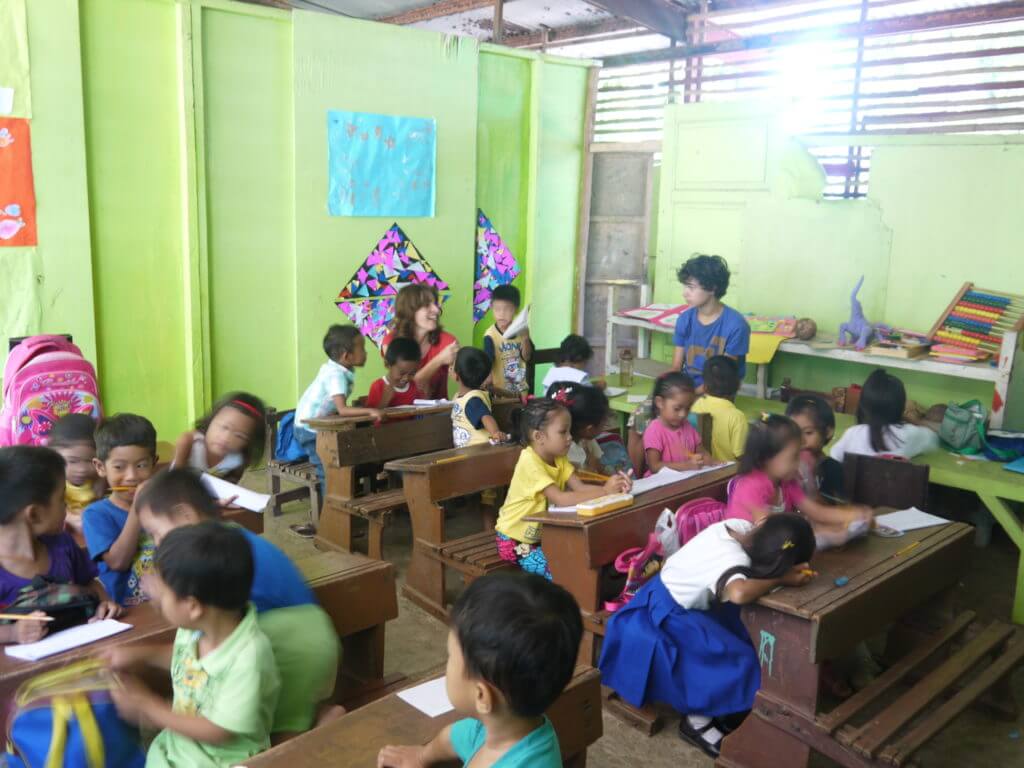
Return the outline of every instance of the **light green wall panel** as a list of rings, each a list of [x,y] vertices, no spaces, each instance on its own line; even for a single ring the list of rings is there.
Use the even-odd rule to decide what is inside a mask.
[[[208,299],[212,392],[215,398],[230,390],[249,390],[279,408],[293,407],[296,400],[296,362],[293,146],[291,24],[287,15],[276,18],[217,8],[202,10],[202,109],[204,137]]]
[[[182,252],[183,246],[181,123],[175,3],[152,0],[92,0],[81,4],[81,36],[89,194],[99,374],[107,412],[132,411],[147,415],[165,440],[188,424],[186,378],[194,363],[186,358]]]
[[[300,390],[307,385],[324,359],[320,341],[328,324],[347,321],[333,301],[394,218],[330,217],[327,211],[327,111],[337,109],[435,118],[437,125],[436,211],[434,218],[406,218],[398,222],[426,259],[451,286],[451,297],[445,307],[443,324],[465,344],[473,339],[471,296],[475,231],[478,45],[473,39],[444,37],[435,33],[297,11],[293,12],[295,127],[295,201],[298,353]],[[367,366],[357,379],[357,392],[365,392],[373,378],[383,371],[379,355],[371,352]]]

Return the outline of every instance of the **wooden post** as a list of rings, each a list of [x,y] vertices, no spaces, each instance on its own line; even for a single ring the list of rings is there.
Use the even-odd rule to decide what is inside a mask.
[[[493,40],[497,44],[502,44],[504,39],[503,8],[504,0],[494,0]]]

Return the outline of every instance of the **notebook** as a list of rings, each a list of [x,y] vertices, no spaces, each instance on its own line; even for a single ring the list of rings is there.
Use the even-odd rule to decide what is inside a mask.
[[[5,646],[6,655],[26,661],[37,661],[46,657],[98,641],[131,629],[132,625],[111,619],[107,619],[88,624],[79,625],[45,637],[34,643]]]

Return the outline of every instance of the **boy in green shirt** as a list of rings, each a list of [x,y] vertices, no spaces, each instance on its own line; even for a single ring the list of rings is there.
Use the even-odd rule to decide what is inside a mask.
[[[253,577],[253,560],[249,544],[239,531],[214,521],[172,530],[162,541],[155,558],[156,572],[148,586],[165,619],[179,628],[173,646],[112,648],[106,655],[108,665],[120,671],[144,663],[170,670],[174,694],[172,705],[129,674],[122,677],[124,686],[110,694],[122,718],[162,729],[147,751],[146,767],[228,768],[269,747],[269,737],[279,690],[279,678],[269,641],[259,629],[254,608],[248,603]]]

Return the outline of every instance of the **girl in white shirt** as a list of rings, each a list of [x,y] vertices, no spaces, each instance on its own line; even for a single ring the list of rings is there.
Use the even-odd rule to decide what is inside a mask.
[[[880,369],[873,372],[867,379],[863,387],[857,413],[858,424],[848,429],[830,450],[831,457],[841,463],[846,453],[869,455],[896,455],[908,458],[939,449],[939,436],[929,428],[908,423],[903,419],[906,403],[906,390],[901,380]]]
[[[660,573],[643,587],[630,602],[610,617],[599,665],[604,683],[637,708],[651,702],[664,702],[684,715],[679,724],[680,737],[716,758],[726,725],[716,719],[750,710],[760,683],[760,665],[748,633],[740,618],[740,605],[752,602],[779,585],[800,586],[812,576],[806,569],[816,545],[811,525],[802,516],[784,513],[770,516],[757,526],[745,520],[729,519],[709,526],[664,562]]]

